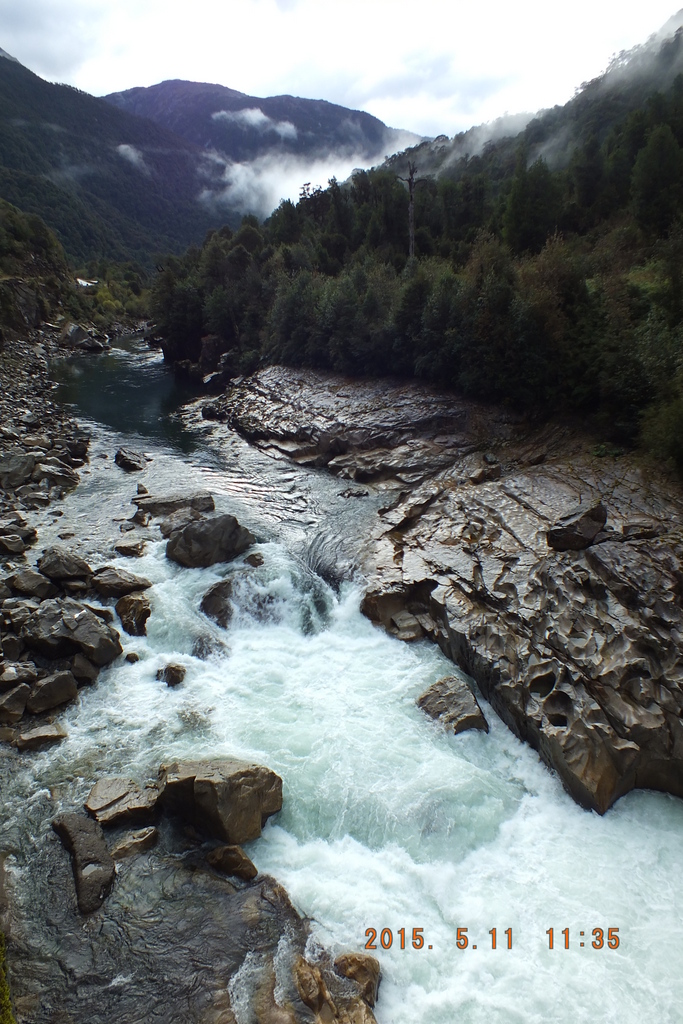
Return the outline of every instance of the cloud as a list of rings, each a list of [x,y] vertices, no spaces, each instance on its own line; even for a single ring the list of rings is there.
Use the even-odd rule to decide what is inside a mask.
[[[132,145],[126,144],[121,144],[116,147],[117,154],[130,163],[139,170],[148,175],[151,173],[145,161],[142,152]]]
[[[290,121],[276,121],[267,116],[260,108],[244,108],[236,111],[217,111],[211,115],[213,120],[220,120],[233,123],[240,127],[255,129],[264,134],[269,131],[274,131],[283,139],[296,140],[298,132],[295,126]]]
[[[641,43],[673,14],[670,0],[624,5],[622,0],[573,0],[570,18],[565,5],[552,5],[545,0],[484,0],[478,5],[425,0],[416,8],[413,0],[257,0],[192,0],[116,0],[0,0],[1,46],[25,65],[46,78],[61,80],[98,95],[175,78],[220,83],[253,96],[289,94],[322,99],[372,113],[387,124],[427,135],[453,134],[510,112],[545,108],[570,99],[576,86],[597,76],[607,65],[611,55]],[[246,41],[230,48],[230,60],[226,62],[226,39]]]

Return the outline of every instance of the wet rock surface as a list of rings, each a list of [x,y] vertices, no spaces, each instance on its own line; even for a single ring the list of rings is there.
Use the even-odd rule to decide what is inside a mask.
[[[184,818],[204,833],[231,845],[240,845],[259,837],[265,820],[282,808],[282,779],[266,767],[231,759],[216,759],[207,761],[176,762],[162,766],[160,773],[160,786],[163,790],[163,806],[171,813]]]
[[[112,887],[115,874],[115,867],[107,847],[101,827],[93,820],[83,815],[74,813],[66,813],[54,819],[53,828],[72,857],[78,904],[81,913],[87,914],[99,909]]]
[[[633,787],[655,788],[683,796],[683,668],[681,662],[682,608],[683,498],[679,481],[631,456],[602,458],[592,452],[596,442],[572,428],[551,426],[538,430],[513,417],[410,384],[355,382],[331,375],[273,367],[236,382],[218,401],[224,421],[258,444],[357,480],[410,485],[390,499],[378,518],[362,564],[367,582],[363,611],[401,639],[432,638],[451,659],[474,678],[499,715],[516,734],[536,748],[578,802],[602,812]]]
[[[439,680],[417,699],[417,705],[430,717],[438,720],[445,726],[456,734],[471,729],[477,729],[488,733],[488,725],[477,700],[470,688],[458,677],[450,676]]]
[[[216,563],[230,561],[240,555],[255,542],[255,538],[249,530],[241,526],[235,517],[229,514],[225,514],[207,519],[190,523],[171,534],[167,544],[166,553],[167,557],[185,567],[207,567]]]
[[[151,606],[148,598],[143,593],[132,593],[124,596],[117,601],[116,610],[124,630],[128,635],[137,636],[146,636],[146,623],[151,613]]]

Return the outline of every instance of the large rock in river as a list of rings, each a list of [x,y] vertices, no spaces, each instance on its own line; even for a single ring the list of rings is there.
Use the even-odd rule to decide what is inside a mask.
[[[152,585],[150,581],[145,578],[137,576],[129,572],[109,566],[105,566],[95,572],[92,580],[93,588],[103,597],[114,597],[118,598],[134,592],[149,589]]]
[[[215,507],[214,499],[209,492],[195,492],[158,496],[143,494],[136,495],[132,500],[141,512],[145,512],[153,516],[168,516],[180,509],[191,508],[198,512],[214,511]]]
[[[476,729],[488,732],[488,725],[474,694],[467,684],[455,676],[448,676],[437,681],[417,699],[417,704],[428,716],[439,720],[456,734],[471,729]]]
[[[53,580],[68,580],[89,577],[92,571],[87,562],[77,554],[59,546],[54,546],[46,549],[43,555],[38,562],[38,568],[43,575]]]
[[[91,819],[78,813],[65,813],[53,820],[52,826],[66,848],[71,854],[79,908],[82,914],[91,913],[99,908],[110,891],[115,877],[115,864],[109,853],[100,824]]]
[[[212,759],[207,761],[177,762],[160,766],[160,786],[164,789],[162,800],[165,807],[189,821],[202,831],[230,845],[239,845],[259,837],[265,820],[282,808],[282,778],[266,767],[237,760]]]
[[[219,562],[229,561],[240,555],[255,542],[255,538],[248,529],[242,527],[234,516],[225,514],[208,519],[190,523],[182,529],[172,534],[167,544],[166,553],[168,558],[186,567],[206,567]]]
[[[122,651],[118,633],[87,608],[70,598],[45,600],[28,618],[21,628],[21,636],[28,646],[50,657],[55,658],[80,652],[97,666],[102,666],[114,660]]]

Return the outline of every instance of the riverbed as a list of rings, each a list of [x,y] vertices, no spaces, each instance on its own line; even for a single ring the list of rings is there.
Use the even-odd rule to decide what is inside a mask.
[[[40,917],[46,896],[32,857],[58,807],[76,807],[100,774],[124,774],[144,782],[168,759],[230,755],[266,764],[284,779],[284,808],[246,850],[258,868],[281,881],[301,913],[313,920],[313,939],[334,953],[363,949],[369,936],[384,973],[376,1013],[379,1024],[561,1024],[669,1022],[679,1021],[683,995],[683,930],[678,909],[683,902],[683,801],[642,790],[625,796],[603,817],[577,807],[535,752],[518,741],[480,697],[491,731],[449,736],[418,709],[414,701],[434,680],[459,671],[427,641],[404,645],[371,624],[359,611],[363,589],[353,570],[386,493],[368,486],[366,497],[345,497],[343,481],[256,450],[235,434],[215,449],[203,434],[185,430],[171,414],[184,398],[156,354],[133,341],[100,361],[84,358],[57,368],[61,397],[92,432],[90,459],[79,487],[61,503],[64,515],[41,523],[40,543],[68,543],[96,565],[108,561],[151,579],[148,636],[125,639],[125,650],[140,655],[135,665],[119,659],[60,718],[70,735],[57,749],[23,758],[3,785],[6,868],[36,926],[26,931],[27,954],[39,955],[46,929]],[[247,573],[243,561],[205,569],[184,570],[165,559],[165,541],[151,528],[144,556],[133,562],[111,554],[139,479],[152,493],[201,487],[213,492],[218,510],[231,512],[256,535],[263,565]],[[232,574],[238,577],[235,617],[225,631],[198,611],[201,598],[211,584]],[[121,444],[146,453],[151,460],[143,474],[126,475],[111,463]],[[171,659],[187,667],[184,684],[173,691],[156,679],[157,669]],[[251,1024],[248,1000],[234,1000],[239,1024]],[[245,977],[232,987],[244,992]]]

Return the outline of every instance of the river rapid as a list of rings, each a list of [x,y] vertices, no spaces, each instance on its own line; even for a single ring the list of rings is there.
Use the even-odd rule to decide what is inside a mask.
[[[387,636],[359,613],[363,582],[354,578],[353,564],[386,493],[370,489],[367,498],[343,497],[344,481],[267,456],[235,435],[218,451],[168,417],[183,398],[158,356],[134,341],[100,359],[82,359],[57,366],[61,397],[92,432],[89,466],[81,473],[82,483],[62,504],[64,515],[41,526],[40,543],[68,543],[95,563],[118,564],[153,581],[147,637],[122,639],[141,659],[133,665],[118,658],[62,717],[69,738],[53,750],[23,758],[4,787],[3,848],[12,852],[5,865],[24,908],[41,906],[41,884],[30,864],[56,808],[77,806],[99,774],[124,774],[144,781],[169,759],[231,755],[266,764],[284,779],[284,808],[245,850],[260,870],[283,883],[300,912],[313,920],[313,938],[334,953],[363,949],[372,928],[383,975],[376,1015],[380,1024],[630,1024],[679,1022],[683,1003],[683,801],[660,793],[633,792],[602,817],[577,807],[534,752],[515,738],[480,697],[491,731],[449,736],[418,709],[414,701],[433,681],[459,670],[426,641],[407,645]],[[154,539],[136,561],[110,556],[139,478],[152,493],[203,487],[213,492],[218,510],[231,512],[257,536],[264,563],[247,578],[242,562],[185,570],[165,559],[165,541]],[[225,631],[199,612],[200,598],[214,581],[240,572],[236,616]],[[123,444],[152,457],[145,474],[126,475],[112,465],[114,451]],[[172,690],[156,680],[156,671],[170,659],[188,668],[184,684]],[[252,1024],[248,999],[234,1001],[239,1024]],[[26,936],[27,950],[38,956],[40,934]],[[609,928],[618,929],[619,948],[607,948]],[[381,948],[382,930],[391,929],[391,948]]]

